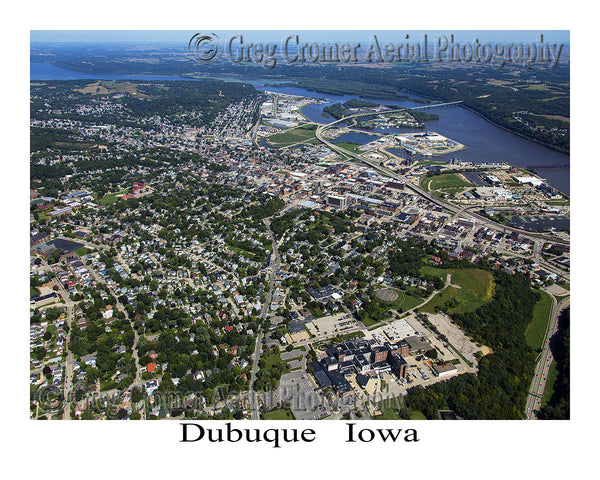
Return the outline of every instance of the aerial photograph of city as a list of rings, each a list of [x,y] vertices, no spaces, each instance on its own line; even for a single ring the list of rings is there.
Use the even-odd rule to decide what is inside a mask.
[[[30,420],[224,420],[237,429],[246,420],[562,420],[570,419],[570,31],[217,31],[113,32],[32,30],[30,36],[29,160],[30,292],[29,322]]]
[[[3,471],[58,480],[115,476],[214,478],[234,476],[249,480],[391,476],[403,478],[439,477],[444,480],[571,479],[593,477],[596,454],[594,402],[600,390],[593,376],[598,323],[597,186],[600,170],[595,147],[597,15],[554,0],[486,4],[472,0],[413,2],[282,2],[278,0],[215,2],[36,1],[12,5],[2,32],[5,47],[2,130],[4,142],[3,333],[5,440]]]

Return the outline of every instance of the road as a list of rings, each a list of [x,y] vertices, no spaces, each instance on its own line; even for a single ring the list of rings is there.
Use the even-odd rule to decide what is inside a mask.
[[[62,283],[55,277],[52,282],[58,287],[59,292],[63,299],[67,307],[67,314],[65,324],[68,328],[68,332],[64,343],[67,356],[66,361],[60,364],[65,368],[64,388],[63,390],[64,400],[63,419],[66,420],[70,418],[70,406],[69,401],[72,397],[72,387],[73,367],[74,361],[72,353],[69,348],[70,342],[71,323],[73,321],[74,305],[69,296]]]
[[[268,291],[261,312],[261,321],[265,320],[268,312],[276,277],[280,266],[280,257],[279,255],[277,241],[271,229],[269,220],[265,218],[264,222],[267,228],[272,241],[273,249],[270,262],[271,274]],[[249,384],[249,396],[251,419],[260,419],[259,407],[254,390],[254,384],[259,367],[259,362],[261,354],[262,339],[263,335],[262,326],[258,329],[253,361],[250,383]]]
[[[530,387],[526,405],[526,418],[530,420],[537,419],[537,415],[541,407],[544,392],[553,358],[550,348],[550,340],[558,328],[558,319],[562,310],[569,305],[570,298],[563,299],[558,305],[556,299],[552,297],[553,304],[550,318],[543,345],[543,349],[539,356],[539,360],[536,366],[535,373]]]

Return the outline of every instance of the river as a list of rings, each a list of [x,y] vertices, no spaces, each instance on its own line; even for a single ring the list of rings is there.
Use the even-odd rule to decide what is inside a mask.
[[[464,144],[467,148],[454,154],[437,157],[426,157],[444,160],[455,156],[465,161],[480,163],[506,162],[516,166],[525,167],[545,165],[553,168],[536,168],[537,173],[551,185],[566,194],[570,194],[570,156],[557,152],[534,142],[527,140],[493,125],[474,113],[460,106],[436,108],[426,111],[439,115],[440,120],[427,122],[427,130],[433,131]],[[314,98],[323,101],[305,107],[302,112],[312,121],[320,123],[328,123],[334,120],[323,116],[323,107],[360,97],[349,95],[328,95],[306,90],[301,88],[269,85],[270,80],[258,78],[217,77],[222,80],[241,81],[252,84],[258,89]],[[183,77],[153,75],[87,74],[60,68],[49,64],[30,63],[30,80],[73,80],[77,79],[112,80],[200,80]],[[422,102],[407,100],[386,100],[365,98],[365,100],[381,104],[413,108],[425,106]],[[376,128],[373,133],[394,132],[398,133],[414,131],[414,129]],[[421,97],[403,92],[398,93],[419,100]],[[278,80],[274,83],[286,83]]]
[[[459,106],[435,108],[425,111],[437,114],[441,119],[426,122],[427,130],[439,133],[468,147],[453,154],[425,158],[430,160],[434,159],[446,160],[454,157],[478,163],[487,163],[506,162],[512,165],[523,167],[545,165],[554,168],[536,168],[537,173],[551,185],[567,195],[570,193],[570,156],[557,152],[537,143],[525,139],[495,126],[476,114]],[[302,113],[312,121],[324,124],[334,121],[331,117],[327,118],[322,115],[324,108],[335,103],[340,103],[360,97],[347,95],[327,95],[295,87],[277,87],[266,85],[256,85],[257,89],[272,91],[287,94],[311,97],[322,101],[303,108]],[[392,105],[411,108],[425,106],[420,102],[405,100],[387,100],[364,98],[365,100],[385,105]],[[400,133],[418,131],[414,129],[376,128],[371,131],[377,133],[393,132]],[[422,97],[404,92],[398,93],[416,99],[422,99]]]

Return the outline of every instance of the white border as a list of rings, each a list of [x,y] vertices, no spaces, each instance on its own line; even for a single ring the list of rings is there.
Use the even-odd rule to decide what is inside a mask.
[[[3,433],[8,443],[6,471],[22,471],[50,478],[126,475],[156,478],[186,474],[194,477],[235,475],[250,478],[281,476],[296,478],[350,474],[352,478],[386,475],[450,478],[503,478],[507,476],[551,478],[570,476],[577,471],[597,471],[590,464],[595,455],[594,441],[586,435],[596,421],[595,402],[598,390],[593,379],[594,364],[590,362],[598,336],[596,305],[588,301],[597,295],[597,260],[593,259],[596,214],[592,195],[597,181],[596,153],[588,146],[595,133],[590,111],[597,112],[595,76],[590,69],[596,65],[595,13],[567,7],[563,2],[528,3],[511,0],[487,5],[482,2],[391,2],[326,4],[315,0],[288,3],[272,0],[240,5],[223,2],[104,2],[30,2],[18,6],[18,15],[6,12],[3,44],[8,55],[3,71],[4,103],[2,127],[5,147],[2,202],[5,221],[2,287],[5,311],[3,318],[5,388],[2,411],[8,424]],[[232,448],[199,443],[179,445],[180,427],[172,422],[33,422],[28,420],[28,381],[26,319],[18,305],[26,305],[28,248],[28,136],[29,30],[50,29],[156,29],[189,30],[286,29],[402,30],[507,29],[571,30],[573,131],[572,138],[573,251],[572,288],[574,292],[572,358],[572,421],[561,422],[384,422],[385,428],[417,427],[422,441],[415,445],[347,444],[342,441],[344,426],[331,422],[270,422],[279,427],[318,429],[318,441],[308,445],[276,449],[238,443]],[[381,422],[368,422],[371,428]]]

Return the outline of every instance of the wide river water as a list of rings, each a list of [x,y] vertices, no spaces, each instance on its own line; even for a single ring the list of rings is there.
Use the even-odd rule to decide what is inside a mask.
[[[436,132],[464,144],[467,148],[451,155],[438,157],[428,157],[428,159],[447,159],[455,156],[465,161],[480,163],[506,162],[512,165],[523,167],[536,167],[537,173],[551,185],[566,194],[570,194],[570,157],[496,127],[476,114],[463,107],[450,107],[434,108],[426,111],[439,115],[440,120],[427,122],[427,130]],[[324,107],[359,97],[348,95],[328,95],[299,88],[269,85],[267,80],[258,78],[221,78],[225,80],[243,81],[254,85],[256,89],[315,98],[323,101],[303,108],[303,114],[313,121],[321,123],[329,123],[334,119],[322,116]],[[104,74],[88,74],[67,70],[47,64],[30,63],[30,80],[72,80],[77,79],[112,80],[194,80],[188,78],[168,76]],[[385,100],[365,98],[366,100],[381,104],[408,107],[423,107],[423,103],[407,100]],[[377,128],[373,131],[379,133],[390,132],[402,133],[416,130]],[[406,95],[417,100],[421,97],[399,91],[399,95]]]

